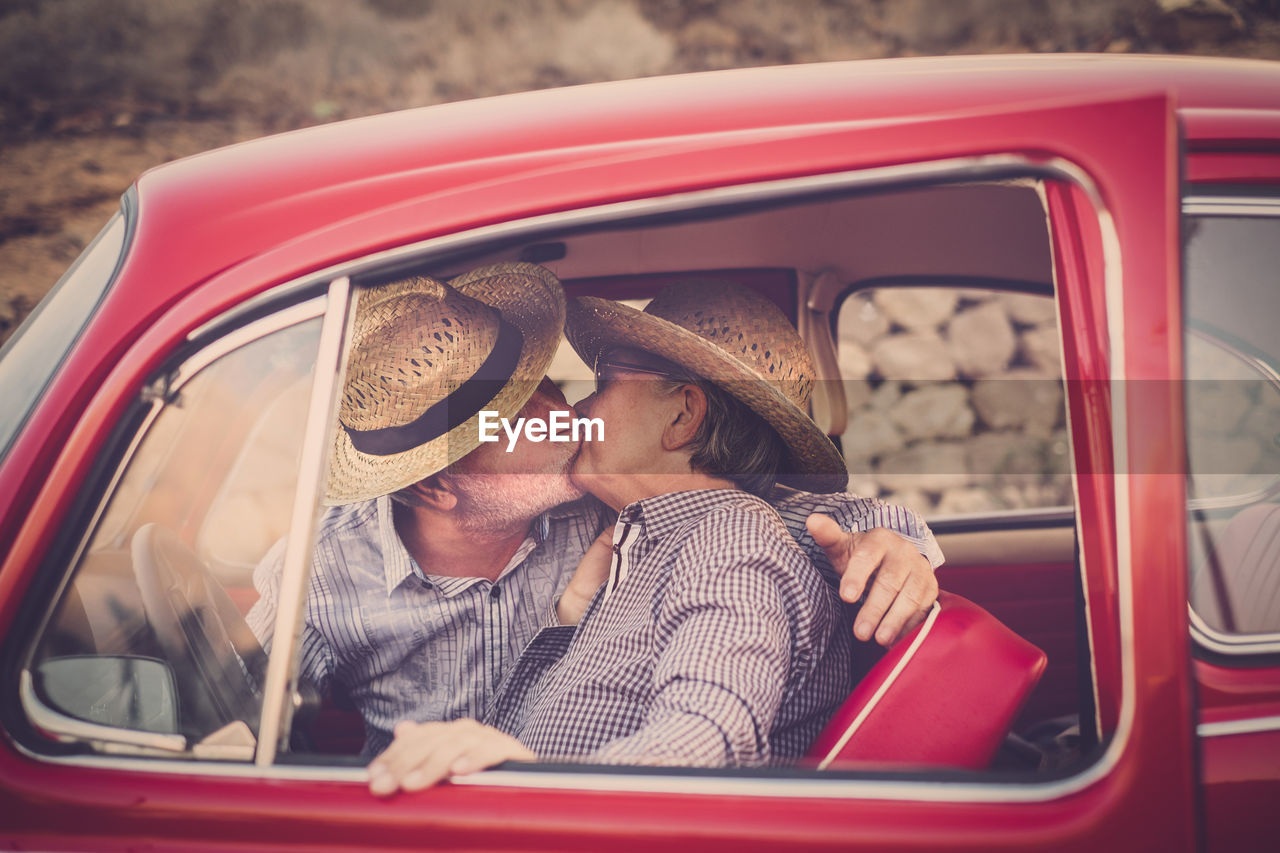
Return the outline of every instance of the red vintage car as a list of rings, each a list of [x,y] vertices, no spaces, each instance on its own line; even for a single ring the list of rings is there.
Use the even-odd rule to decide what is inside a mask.
[[[1274,849],[1280,825],[1280,389],[1280,66],[1261,62],[1140,57],[1031,56],[892,60],[735,71],[577,87],[413,110],[266,138],[168,164],[142,175],[115,216],[3,351],[0,420],[0,845],[15,849],[686,848],[711,849]],[[257,660],[239,630],[255,595],[251,571],[275,540],[289,543],[278,639],[295,635],[354,293],[415,273],[444,278],[482,264],[513,259],[549,266],[570,293],[643,300],[678,276],[730,277],[775,299],[810,342],[824,380],[814,413],[842,446],[857,487],[922,505],[948,559],[937,579],[1041,651],[1047,661],[991,721],[1010,678],[997,659],[964,651],[970,627],[899,642],[866,710],[913,721],[907,737],[876,736],[883,749],[797,767],[726,771],[513,764],[382,802],[366,792],[358,719],[339,696],[301,699],[289,641]],[[1002,743],[979,760],[913,749],[912,736],[955,744],[995,724]],[[581,376],[567,360],[554,377],[569,386]]]

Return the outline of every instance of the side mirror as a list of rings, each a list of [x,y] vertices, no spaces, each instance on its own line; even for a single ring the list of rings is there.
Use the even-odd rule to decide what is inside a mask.
[[[172,671],[166,663],[149,658],[121,655],[117,656],[74,656],[51,658],[22,673],[22,704],[30,720],[37,728],[55,739],[71,742],[92,742],[107,751],[182,752],[186,747],[186,739],[179,734],[178,699]]]
[[[166,663],[148,658],[129,656],[73,656],[45,660],[36,669],[36,689],[56,709],[73,717],[102,725],[139,731],[170,734],[178,732],[178,705],[173,675]]]

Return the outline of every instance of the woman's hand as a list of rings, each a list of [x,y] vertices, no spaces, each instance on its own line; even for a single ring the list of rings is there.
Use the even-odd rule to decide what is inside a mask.
[[[415,723],[404,720],[395,726],[393,743],[367,767],[369,791],[376,796],[389,796],[398,790],[415,791],[434,785],[451,775],[465,775],[511,760],[536,760],[536,755],[514,738],[494,728],[469,719],[446,722]]]
[[[613,527],[608,527],[595,539],[584,555],[579,565],[557,604],[557,614],[561,625],[576,625],[582,617],[588,605],[598,589],[608,579],[613,552],[612,547]]]

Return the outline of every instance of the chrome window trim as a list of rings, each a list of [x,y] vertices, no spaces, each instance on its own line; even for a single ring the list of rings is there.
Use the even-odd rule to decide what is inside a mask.
[[[1209,723],[1200,723],[1197,727],[1197,735],[1201,737],[1216,737],[1265,732],[1280,730],[1280,716],[1267,716]]]
[[[152,384],[141,389],[142,399],[150,401],[150,407],[130,439],[63,572],[63,576],[24,653],[20,679],[29,684],[32,677],[30,672],[40,639],[44,637],[58,605],[63,598],[87,549],[126,470],[130,467],[141,443],[166,405],[166,398],[178,391],[205,367],[233,351],[276,332],[324,315],[328,296],[318,296],[271,315],[261,318],[231,332],[185,359],[168,376],[159,376],[156,381],[164,383],[164,393],[155,393]],[[70,734],[69,730],[54,728],[50,712],[74,729],[81,726],[81,721],[57,713],[40,702],[33,691],[25,691],[20,684],[19,698],[24,713],[32,722],[42,718],[50,733],[62,732]],[[123,735],[114,739],[122,741]],[[43,758],[38,753],[28,753]]]
[[[1280,216],[1280,198],[1258,196],[1198,195],[1185,196],[1182,205],[1182,215],[1189,216],[1254,217],[1273,217]]]
[[[1280,651],[1280,632],[1227,634],[1210,626],[1188,600],[1189,632],[1194,642],[1202,648],[1215,653],[1237,657],[1274,654]],[[1280,198],[1219,195],[1188,195],[1182,203],[1182,216],[1190,216],[1232,218],[1280,218]],[[1280,385],[1280,378],[1271,367],[1244,353],[1238,353],[1275,384]],[[1188,500],[1188,510],[1215,508],[1221,502]],[[1223,505],[1240,505],[1234,501]],[[1259,492],[1259,498],[1270,496]]]
[[[1245,634],[1227,634],[1211,627],[1194,609],[1188,601],[1188,611],[1191,635],[1200,646],[1210,651],[1233,656],[1273,654],[1280,651],[1280,632]]]
[[[342,276],[330,282],[317,354],[299,465],[299,471],[284,558],[278,605],[272,639],[272,648],[263,687],[263,702],[254,764],[262,766],[273,764],[278,749],[289,737],[300,652],[299,640],[309,574],[313,536],[328,469],[328,456],[337,415],[347,345],[355,312],[350,310],[351,279]]]
[[[352,278],[400,261],[429,260],[429,255],[480,246],[496,240],[567,228],[624,221],[712,205],[760,203],[849,190],[871,190],[891,185],[1028,176],[1065,181],[1082,189],[1098,218],[1103,252],[1103,274],[1111,352],[1114,471],[1127,471],[1123,377],[1124,366],[1121,247],[1113,218],[1096,185],[1083,168],[1063,159],[1004,154],[950,159],[748,184],[621,202],[490,225],[387,250],[333,266],[282,285],[258,297],[257,306],[315,285],[320,279]],[[631,775],[607,772],[575,773],[494,770],[455,779],[455,783],[543,790],[576,789],[716,795],[948,802],[1027,803],[1051,801],[1082,791],[1109,775],[1127,747],[1133,727],[1135,693],[1132,572],[1128,474],[1115,475],[1117,592],[1121,663],[1121,705],[1117,729],[1099,758],[1075,775],[1046,782],[854,780],[831,779],[696,777],[679,774]],[[49,761],[207,776],[347,782],[365,787],[367,779],[364,768],[176,762],[107,756],[39,757]],[[1075,523],[1077,539],[1083,534],[1077,512]],[[1078,498],[1077,474],[1072,470],[1073,491]],[[241,314],[244,305],[223,317]]]

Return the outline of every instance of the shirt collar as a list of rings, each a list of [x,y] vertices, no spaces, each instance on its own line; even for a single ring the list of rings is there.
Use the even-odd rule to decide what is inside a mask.
[[[385,495],[376,499],[377,518],[384,565],[385,584],[388,597],[412,575],[430,583],[449,597],[479,582],[482,578],[460,576],[426,575],[409,553],[395,530],[392,501],[389,496]],[[498,576],[499,581],[512,571],[526,559],[533,550],[550,535],[550,513],[544,513],[537,517],[531,526],[530,534],[521,544]]]
[[[744,495],[742,491],[734,489],[701,489],[674,492],[643,499],[632,503],[623,508],[618,520],[622,523],[640,523],[645,536],[652,540],[659,540],[732,497]]]
[[[386,590],[388,597],[400,585],[411,576],[416,575],[422,577],[421,573],[395,530],[392,502],[388,494],[375,499],[381,550],[383,557]]]

